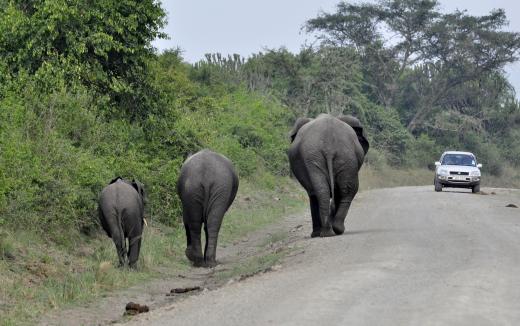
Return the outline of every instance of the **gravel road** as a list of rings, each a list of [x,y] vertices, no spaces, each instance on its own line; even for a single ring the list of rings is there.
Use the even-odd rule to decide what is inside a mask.
[[[431,186],[387,189],[364,192],[357,197],[347,218],[347,233],[343,236],[321,239],[310,239],[310,216],[303,215],[293,222],[304,225],[301,240],[295,244],[304,253],[288,258],[274,271],[233,283],[216,290],[205,291],[169,306],[135,317],[127,325],[392,325],[520,325],[520,209],[505,207],[511,203],[520,206],[520,191],[502,189],[492,190],[497,194],[475,195],[465,190],[435,193]]]

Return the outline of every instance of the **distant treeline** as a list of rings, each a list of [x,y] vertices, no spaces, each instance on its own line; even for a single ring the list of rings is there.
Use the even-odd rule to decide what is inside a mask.
[[[517,60],[520,47],[520,33],[505,32],[508,23],[503,10],[495,10],[485,16],[476,17],[463,12],[441,13],[436,0],[382,0],[375,4],[340,2],[335,12],[321,14],[304,25],[305,30],[316,35],[320,45],[304,47],[296,55],[282,48],[265,51],[245,60],[236,55],[207,54],[206,59],[194,65],[195,79],[207,85],[243,85],[250,91],[271,96],[286,105],[295,116],[315,116],[321,112],[354,114],[367,126],[368,134],[377,150],[369,155],[368,160],[400,166],[424,167],[433,162],[445,149],[474,151],[484,164],[486,173],[500,175],[505,164],[520,165],[520,109],[515,92],[504,73],[504,66]]]
[[[391,0],[372,5],[340,3],[335,13],[321,15],[307,22],[305,28],[323,40],[318,46],[304,47],[297,55],[282,49],[265,51],[246,59],[212,54],[193,66],[184,62],[181,51],[176,49],[157,54],[151,45],[153,39],[165,37],[160,31],[165,24],[165,12],[156,1],[125,0],[96,2],[53,0],[16,1],[0,0],[0,228],[23,228],[48,233],[53,241],[67,240],[71,230],[88,234],[96,227],[98,192],[115,176],[136,177],[147,186],[151,204],[147,214],[164,223],[177,225],[179,217],[179,204],[175,185],[180,165],[189,153],[208,147],[225,154],[235,162],[241,177],[259,181],[274,175],[288,175],[286,152],[288,145],[287,132],[297,116],[315,116],[322,112],[354,114],[364,123],[372,146],[367,159],[368,165],[379,169],[385,166],[425,167],[436,159],[443,149],[474,150],[489,173],[500,174],[504,165],[520,165],[520,109],[513,90],[502,70],[505,64],[515,61],[520,45],[519,34],[502,32],[506,23],[504,11],[497,11],[482,17],[473,17],[463,13],[441,14],[433,1]]]

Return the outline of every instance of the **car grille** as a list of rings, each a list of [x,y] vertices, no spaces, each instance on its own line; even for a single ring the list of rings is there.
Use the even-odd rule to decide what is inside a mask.
[[[454,171],[450,171],[450,175],[469,175],[469,172],[462,172]]]
[[[460,183],[458,182],[462,183],[469,182],[472,180],[468,177],[469,178],[465,178],[465,180],[453,180],[452,177],[448,177],[448,181],[456,183]]]

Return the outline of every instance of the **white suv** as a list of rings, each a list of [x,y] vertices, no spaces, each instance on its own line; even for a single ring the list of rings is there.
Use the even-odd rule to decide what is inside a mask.
[[[436,169],[435,174],[434,185],[437,192],[442,191],[442,187],[467,188],[471,188],[473,193],[476,193],[480,191],[481,172],[482,164],[477,164],[475,155],[469,152],[449,151],[443,153],[440,159],[440,162],[435,162]]]

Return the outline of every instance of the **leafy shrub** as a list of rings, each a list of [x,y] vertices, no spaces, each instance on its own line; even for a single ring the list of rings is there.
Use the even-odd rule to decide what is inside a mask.
[[[502,176],[504,167],[503,163],[504,159],[500,153],[498,148],[496,145],[489,143],[483,143],[473,152],[477,157],[478,161],[483,164],[483,172],[488,173],[495,176]]]
[[[386,109],[380,106],[371,105],[371,107],[365,109],[367,133],[372,145],[376,148],[387,154],[387,161],[391,164],[396,166],[405,164],[406,151],[408,144],[411,140],[411,136],[404,126],[400,122],[397,112],[392,109]]]
[[[376,148],[370,148],[366,156],[365,157],[365,165],[373,168],[377,170],[382,170],[386,165],[387,164],[386,155],[382,152]]]
[[[45,75],[47,80],[56,79],[46,88],[41,88],[40,77],[27,76],[10,84],[0,102],[0,224],[13,228],[33,228],[37,232],[44,232],[57,243],[65,243],[77,232],[91,233],[97,229],[97,199],[102,188],[115,176],[140,179],[144,183],[150,199],[146,214],[150,218],[175,226],[179,224],[181,205],[176,193],[176,184],[180,166],[187,156],[203,148],[211,148],[229,157],[235,164],[241,177],[266,177],[268,173],[287,174],[285,149],[288,113],[281,105],[243,90],[223,95],[187,79],[188,71],[180,61],[169,60],[171,77],[157,73],[162,80],[153,87],[161,87],[162,91],[176,89],[176,97],[165,96],[164,102],[167,106],[139,121],[132,121],[124,117],[115,117],[110,113],[114,106],[110,101],[81,85],[71,87],[59,82],[61,75]],[[25,93],[22,87],[18,83],[25,84]]]
[[[426,134],[423,133],[417,138],[412,139],[409,143],[407,151],[408,154],[406,163],[414,167],[434,169],[434,162],[439,158],[443,151],[437,143]]]

